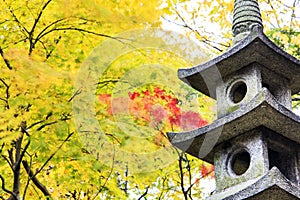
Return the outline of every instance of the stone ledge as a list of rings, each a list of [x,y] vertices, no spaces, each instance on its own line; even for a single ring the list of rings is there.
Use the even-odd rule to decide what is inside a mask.
[[[219,199],[228,200],[251,199],[255,200],[268,199],[278,199],[282,200],[299,199],[300,197],[300,188],[287,179],[276,167],[273,167],[268,173],[261,177],[253,181],[253,180],[246,182],[242,184],[231,187],[220,192],[214,194],[206,199],[211,200],[221,200]]]
[[[208,162],[213,163],[214,146],[229,140],[230,139],[262,126],[267,128],[295,142],[300,143],[300,117],[276,101],[272,94],[264,87],[248,104],[242,106],[235,111],[223,117],[216,120],[211,124],[192,131],[176,133],[172,132],[167,133],[169,139],[173,145],[186,152],[194,156],[202,159]]]

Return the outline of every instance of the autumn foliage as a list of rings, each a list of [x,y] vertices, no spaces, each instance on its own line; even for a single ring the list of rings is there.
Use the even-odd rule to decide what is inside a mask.
[[[208,124],[206,120],[201,117],[200,113],[192,110],[184,111],[180,106],[180,101],[173,95],[160,87],[156,86],[157,87],[151,87],[140,91],[136,91],[128,92],[128,96],[115,97],[110,94],[99,94],[98,99],[102,104],[106,110],[107,114],[111,117],[115,115],[126,114],[131,116],[136,123],[140,125],[153,127],[154,130],[160,131],[159,136],[163,132],[167,130],[171,131],[174,130],[190,130],[198,128]]]
[[[234,1],[222,0],[175,1],[169,0],[158,1],[134,0],[111,1],[103,0],[63,0],[59,1],[47,0],[2,0],[0,6],[0,110],[0,199],[130,199],[132,194],[137,199],[181,199],[190,197],[196,199],[201,198],[201,188],[196,186],[201,183],[202,177],[213,177],[213,166],[178,151],[170,165],[159,165],[159,170],[150,172],[145,170],[143,174],[133,174],[133,169],[124,162],[120,168],[115,167],[121,162],[113,156],[115,152],[111,151],[108,159],[112,165],[97,160],[80,138],[78,128],[74,123],[75,113],[72,104],[81,92],[80,88],[74,91],[74,82],[81,67],[93,49],[102,44],[105,39],[122,44],[129,42],[130,38],[119,38],[114,36],[129,30],[144,29],[147,33],[149,28],[166,27],[178,29],[195,39],[211,54],[216,55],[226,50],[231,44],[231,15]],[[166,131],[185,131],[202,127],[215,118],[213,100],[180,84],[175,71],[179,68],[190,67],[195,63],[175,55],[178,51],[165,52],[152,48],[125,54],[108,63],[108,70],[103,70],[99,76],[98,91],[94,94],[96,115],[104,135],[115,148],[123,148],[135,156],[144,151],[152,152],[158,149],[162,152],[171,147],[166,135]],[[267,35],[287,51],[299,57],[299,3],[285,5],[280,1],[260,0]],[[98,56],[105,58],[110,56],[114,49],[110,45],[106,52]],[[143,166],[146,170],[156,163],[145,159]],[[130,140],[125,130],[131,130],[131,135],[138,136]],[[148,74],[150,79],[140,81]],[[127,125],[123,131],[118,125]],[[162,159],[162,155],[158,153],[157,160]],[[137,66],[143,69],[136,73]],[[116,85],[119,80],[125,85]],[[155,68],[156,63],[163,67]],[[221,31],[214,31],[211,27],[216,28]],[[198,47],[192,54],[199,52]],[[140,137],[144,132],[149,135]],[[146,81],[148,85],[140,86]],[[95,144],[95,148],[103,150]],[[173,76],[166,77],[174,72]],[[158,44],[152,41],[154,46]],[[101,61],[95,58],[95,62]]]

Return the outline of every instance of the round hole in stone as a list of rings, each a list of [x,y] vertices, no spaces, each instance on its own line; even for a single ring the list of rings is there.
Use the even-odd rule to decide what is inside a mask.
[[[235,82],[231,88],[229,95],[232,102],[234,102],[236,104],[242,101],[246,95],[247,93],[247,86],[245,82],[240,80],[240,81]]]
[[[249,153],[245,150],[241,150],[234,155],[233,156],[230,163],[232,171],[237,175],[241,175],[245,173],[248,169],[250,165],[250,162],[251,158]]]

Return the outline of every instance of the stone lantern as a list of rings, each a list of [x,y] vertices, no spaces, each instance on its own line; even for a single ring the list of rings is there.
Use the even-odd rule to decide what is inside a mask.
[[[187,69],[179,69],[178,74],[179,78],[197,90],[217,100],[217,112],[218,118],[211,124],[189,132],[173,133],[168,133],[168,137],[173,145],[192,155],[215,165],[216,192],[207,199],[296,199],[300,198],[300,117],[291,111],[292,105],[291,95],[300,92],[300,61],[285,52],[268,39],[263,32],[262,21],[257,0],[235,0],[234,8],[233,31],[234,38],[233,45],[222,55],[206,63]]]

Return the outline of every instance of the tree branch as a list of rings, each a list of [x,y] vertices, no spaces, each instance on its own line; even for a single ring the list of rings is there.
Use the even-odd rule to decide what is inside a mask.
[[[179,153],[178,151],[179,159],[178,159],[180,174],[180,184],[182,192],[184,196],[184,199],[186,200],[188,199],[187,192],[184,187],[184,175],[182,163],[183,161],[183,152]]]
[[[280,19],[279,21],[278,16],[276,12],[274,12],[275,17],[278,29],[279,28],[281,28],[280,23]],[[270,5],[271,9],[275,11],[276,10],[270,0],[268,0],[267,3],[268,4]]]
[[[109,180],[113,172],[115,161],[115,147],[113,144],[113,152],[112,163],[110,171],[108,176],[107,176],[103,185],[102,184],[100,188],[93,198],[90,199],[95,200],[97,196],[101,193],[102,189],[106,187],[105,186]]]
[[[4,53],[2,48],[0,46],[0,54],[2,57],[8,69],[12,70],[12,67],[8,59],[5,58]]]
[[[29,129],[39,124],[44,122],[44,120],[43,120],[36,122],[32,124],[29,126],[28,125],[28,129]]]
[[[32,181],[37,187],[44,195],[44,196],[49,197],[51,197],[51,195],[45,186],[39,181],[30,168],[30,166],[29,166],[27,161],[25,160],[22,161],[23,166],[25,169],[28,175],[30,180],[32,180]]]
[[[292,101],[300,101],[300,98],[294,97],[296,98],[292,98]]]
[[[2,175],[0,175],[0,178],[2,183],[2,187],[1,187],[3,191],[11,195],[13,198],[12,200],[17,200],[17,196],[15,195],[16,194],[11,191],[5,188],[5,181]]]
[[[51,26],[56,25],[61,22],[65,21],[66,20],[71,18],[62,18],[57,20],[56,20],[51,23],[44,28],[37,36],[35,40],[35,42],[36,42],[42,38],[45,34],[44,34]]]
[[[35,18],[35,23],[34,23],[32,28],[30,32],[30,34],[33,34],[34,31],[36,26],[37,26],[38,23],[42,15],[44,10],[45,10],[48,5],[52,0],[48,0],[44,5],[40,11],[36,19]]]
[[[75,91],[71,98],[67,101],[70,102],[77,96],[81,93],[81,90],[79,89],[76,91]]]
[[[140,200],[148,194],[149,185],[148,187],[147,185],[146,190],[138,199],[139,200]]]
[[[37,39],[40,39],[46,35],[52,32],[57,31],[77,31],[90,34],[94,35],[108,38],[116,40],[122,43],[125,43],[121,40],[126,40],[126,38],[116,37],[111,36],[104,34],[91,31],[80,28],[74,27],[62,27],[60,28],[54,28],[40,35],[41,36]]]
[[[41,168],[34,173],[32,177],[33,178],[38,174],[41,172],[51,159],[55,156],[57,152],[61,149],[65,142],[67,142],[69,139],[74,133],[74,132],[70,133],[68,135],[64,140],[59,146],[49,157],[41,167]]]
[[[11,162],[10,161],[6,156],[2,155],[2,157],[9,165],[12,170],[13,170],[13,166]]]
[[[192,182],[192,176],[191,171],[190,160],[188,158],[186,153],[184,153],[185,160],[187,161],[187,167],[186,167],[188,171],[189,179],[189,188],[185,191],[187,191],[187,194],[188,192],[190,197],[192,200],[191,195],[191,189],[193,185]]]
[[[9,149],[8,152],[9,159],[12,166],[14,165],[15,161],[14,160],[13,153],[12,149]]]
[[[43,12],[52,0],[48,0],[44,5],[40,11],[36,19],[35,20],[33,25],[29,33],[28,32],[29,36],[29,40],[30,44],[29,51],[29,55],[31,54],[34,48],[36,43],[39,40],[34,40],[33,38],[35,29],[40,20],[41,16],[42,16]]]
[[[47,126],[49,126],[57,123],[57,121],[52,121],[54,122],[50,122],[42,125],[38,128],[37,127],[37,131],[39,131],[46,127]]]
[[[220,52],[223,52],[223,50],[219,48],[218,47],[211,44],[212,43],[214,43],[220,46],[227,47],[229,47],[229,45],[224,44],[213,41],[208,40],[208,39],[203,37],[198,30],[194,29],[189,25],[187,23],[183,17],[181,15],[177,9],[175,7],[175,11],[178,16],[183,23],[184,24],[180,24],[167,19],[164,17],[162,17],[162,18],[170,23],[172,23],[176,25],[181,26],[184,28],[188,29],[197,35],[202,39],[198,41],[200,41],[204,43],[204,44]]]
[[[6,101],[5,99],[6,103],[5,107],[8,109],[10,108],[8,101],[9,97],[10,97],[9,90],[10,86],[1,78],[0,79],[0,83],[1,81],[6,88]],[[1,50],[1,46],[0,48]]]
[[[28,38],[28,35],[27,37],[26,32],[29,36],[29,32],[26,28],[19,20],[16,16],[14,12],[11,8],[7,3],[5,0],[2,1],[6,4],[6,5],[9,11],[13,17],[16,22],[17,22],[18,26],[23,34]],[[24,32],[25,30],[25,34]]]

